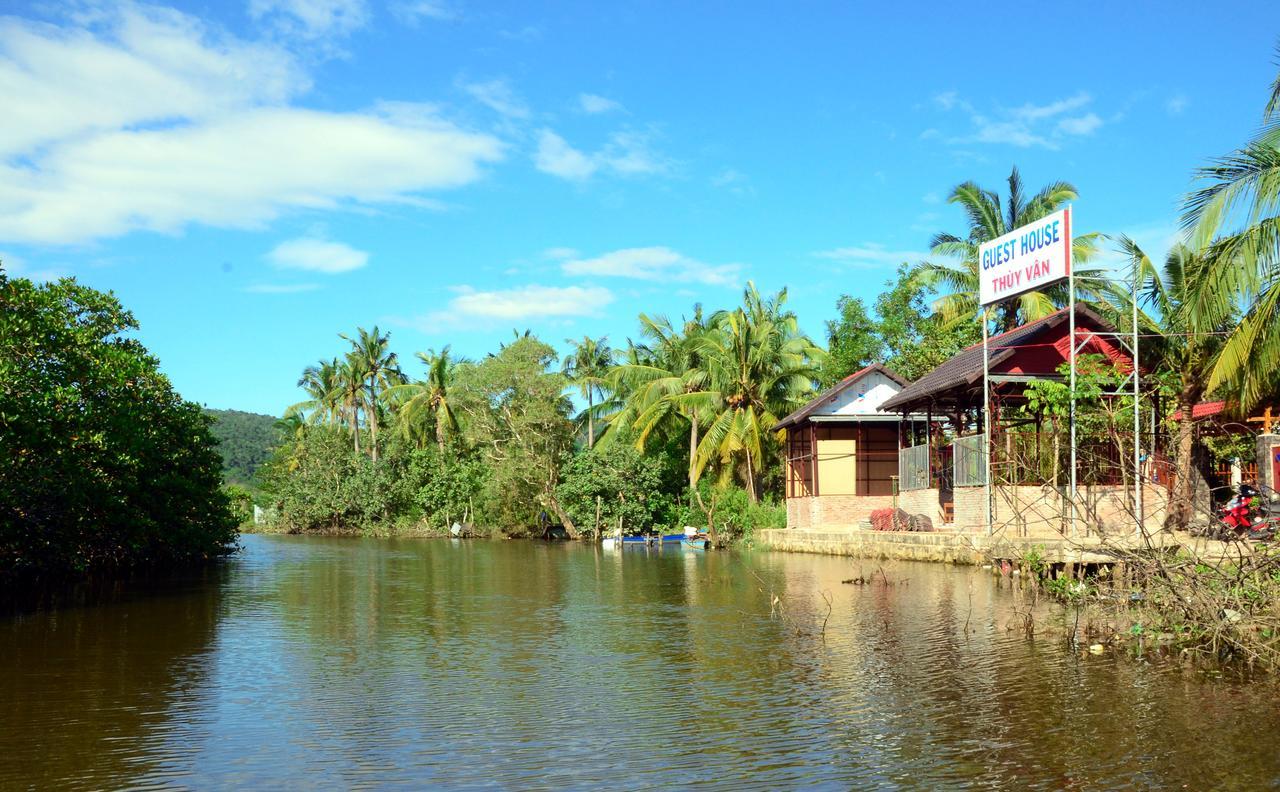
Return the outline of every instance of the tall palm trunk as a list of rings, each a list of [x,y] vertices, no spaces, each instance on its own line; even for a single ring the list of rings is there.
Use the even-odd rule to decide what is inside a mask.
[[[1194,438],[1193,410],[1203,394],[1203,386],[1196,380],[1184,378],[1177,402],[1181,417],[1178,423],[1175,466],[1175,476],[1169,520],[1174,528],[1184,529],[1190,524],[1193,514],[1194,485],[1193,478],[1193,460]]]
[[[588,388],[587,398],[588,396],[588,445],[589,449],[593,449],[594,445],[593,396],[593,388]]]
[[[442,456],[445,449],[445,439],[444,422],[437,408],[437,414],[435,424],[435,434],[437,443]]]
[[[747,482],[747,486],[750,503],[754,504],[758,503],[758,497],[755,484],[755,473],[752,462],[751,450],[747,449],[746,454]]]
[[[696,454],[698,443],[699,424],[697,414],[693,413],[690,417],[691,425],[689,451],[688,479],[690,489],[696,491],[696,478],[695,474],[696,466]]]
[[[351,420],[353,436],[353,447],[356,454],[360,454],[359,425],[359,408],[357,403],[353,400],[350,406],[352,419]]]
[[[376,388],[371,380],[369,391],[370,395],[368,409],[370,429],[371,431],[371,455],[374,462],[378,462],[378,454],[377,431],[378,427],[377,418]]]

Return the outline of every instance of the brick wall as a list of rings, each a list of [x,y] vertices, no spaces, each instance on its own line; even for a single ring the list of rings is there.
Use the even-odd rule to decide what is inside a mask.
[[[980,533],[986,531],[985,487],[956,487],[953,492],[954,502],[954,529],[959,532]]]
[[[854,526],[868,519],[872,510],[893,507],[893,496],[820,495],[815,497],[795,497],[787,499],[788,528],[820,528],[838,526]]]
[[[928,488],[901,492],[898,497],[898,506],[909,514],[927,516],[936,530],[944,526],[944,516],[939,500],[940,494],[937,488]]]
[[[1003,532],[1010,536],[1056,538],[1069,531],[1069,506],[1059,489],[1045,486],[998,486],[994,490],[993,520],[996,532]],[[1080,502],[1077,520],[1077,530],[1114,534],[1125,534],[1133,531],[1135,524],[1132,503],[1132,488],[1118,485],[1080,486]],[[955,489],[955,529],[959,531],[981,533],[986,531],[985,489],[981,487]],[[1150,534],[1162,529],[1168,506],[1168,492],[1163,486],[1148,484],[1143,489],[1145,527]]]

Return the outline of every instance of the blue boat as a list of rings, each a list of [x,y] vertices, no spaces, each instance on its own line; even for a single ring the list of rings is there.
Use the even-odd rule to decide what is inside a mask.
[[[709,550],[711,547],[709,538],[704,537],[685,537],[683,540],[683,544],[687,547],[704,550]]]
[[[624,544],[637,545],[651,545],[682,542],[686,537],[682,534],[673,534],[669,535],[656,535],[624,536],[622,540]]]

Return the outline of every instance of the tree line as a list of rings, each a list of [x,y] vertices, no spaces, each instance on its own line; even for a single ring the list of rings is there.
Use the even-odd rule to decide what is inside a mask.
[[[289,409],[279,425],[284,439],[262,477],[279,510],[281,524],[291,530],[388,530],[389,525],[441,528],[459,521],[522,535],[552,520],[574,533],[696,524],[717,532],[741,532],[756,523],[780,524],[780,441],[771,426],[811,397],[826,353],[800,330],[783,291],[767,296],[748,283],[738,307],[705,313],[699,305],[682,322],[641,314],[638,336],[615,350],[606,337],[572,340],[567,357],[526,331],[479,360],[456,358],[448,348],[415,353],[424,375],[410,378],[390,344],[390,334],[375,328],[341,336],[348,349],[305,369],[298,383],[309,397]]]

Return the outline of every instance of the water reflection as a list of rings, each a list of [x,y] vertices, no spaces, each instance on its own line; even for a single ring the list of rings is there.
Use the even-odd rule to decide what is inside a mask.
[[[1109,657],[1077,657],[1050,641],[1028,641],[1014,630],[1014,600],[980,571],[924,565],[863,563],[836,558],[633,548],[618,551],[524,542],[396,541],[246,537],[246,552],[218,578],[116,602],[0,621],[0,785],[96,787],[130,785],[236,786],[493,785],[508,787],[681,786],[700,781],[726,786],[1011,786],[1032,788],[1274,785],[1280,762],[1258,737],[1278,726],[1271,684],[1249,684]],[[842,580],[869,576],[880,582],[851,586]]]

